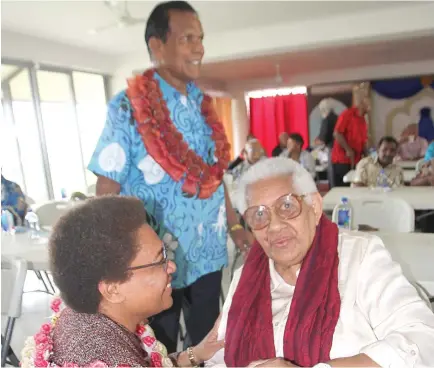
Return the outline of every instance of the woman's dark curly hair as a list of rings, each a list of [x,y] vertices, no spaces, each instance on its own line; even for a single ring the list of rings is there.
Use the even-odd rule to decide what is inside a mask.
[[[136,239],[137,230],[146,223],[146,214],[143,203],[136,198],[116,196],[102,196],[85,202],[75,207],[59,219],[53,230],[49,243],[51,268],[54,280],[61,292],[61,296],[65,303],[77,312],[88,313],[96,313],[101,300],[101,295],[98,289],[98,284],[103,280],[115,282],[127,281],[130,276],[127,269],[136,255],[138,250]]]

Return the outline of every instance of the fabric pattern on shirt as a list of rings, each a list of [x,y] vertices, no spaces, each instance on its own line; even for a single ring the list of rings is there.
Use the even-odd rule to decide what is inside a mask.
[[[219,270],[227,264],[226,230],[227,230],[223,183],[209,199],[187,198],[182,190],[183,181],[175,182],[147,152],[141,137],[137,131],[130,104],[125,92],[121,92],[109,104],[107,122],[91,160],[88,169],[96,174],[101,175],[120,183],[122,195],[135,196],[143,201],[151,223],[161,239],[169,243],[169,254],[177,265],[177,271],[173,276],[172,284],[174,288],[181,288],[190,285],[202,276]],[[190,147],[209,164],[215,163],[214,151],[215,145],[211,137],[212,131],[205,121],[201,113],[202,92],[192,83],[187,86],[187,96],[182,95],[155,73],[155,77],[159,84],[174,124]]]
[[[355,156],[355,160],[354,164],[356,164],[361,160],[364,148],[367,141],[367,125],[364,117],[360,116],[358,109],[353,107],[346,110],[340,115],[336,124],[334,131],[343,135],[348,145],[354,150]],[[332,162],[338,164],[351,164],[351,161],[343,147],[335,140],[333,145],[332,154]]]
[[[357,183],[361,183],[368,187],[377,187],[377,179],[379,175],[381,170],[384,170],[388,180],[388,184],[391,188],[398,187],[404,185],[403,171],[401,167],[393,163],[384,168],[378,161],[378,158],[369,156],[363,159],[357,164],[354,182]]]

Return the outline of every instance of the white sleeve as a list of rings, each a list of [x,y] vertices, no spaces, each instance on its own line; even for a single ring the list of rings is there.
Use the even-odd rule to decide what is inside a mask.
[[[402,272],[400,265],[392,260],[381,239],[377,237],[373,237],[368,246],[359,271],[359,282],[357,288],[357,302],[373,329],[378,341],[363,348],[360,352],[365,354],[382,367],[405,368],[434,367],[434,314],[421,298],[416,290],[405,277]]]
[[[236,288],[237,288],[241,275],[243,267],[240,267],[235,273],[229,289],[227,297],[226,297],[222,312],[221,311],[222,316],[219,327],[218,332],[218,340],[225,339],[228,314]],[[205,367],[226,367],[224,359],[224,348],[222,348],[209,360],[205,362]]]

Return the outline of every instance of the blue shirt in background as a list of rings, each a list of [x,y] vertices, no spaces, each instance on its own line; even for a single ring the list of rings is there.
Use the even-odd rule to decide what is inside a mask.
[[[425,154],[424,160],[427,161],[428,161],[434,158],[434,141],[430,143]]]
[[[89,164],[88,169],[98,175],[104,176],[121,184],[121,195],[134,196],[142,200],[148,215],[148,221],[163,241],[167,244],[177,266],[177,272],[173,275],[172,288],[182,288],[190,285],[203,275],[220,270],[227,265],[227,240],[226,213],[223,183],[209,199],[187,198],[182,190],[182,181],[176,183],[147,152],[137,130],[131,106],[125,92],[121,92],[109,103],[107,121],[94,153]],[[155,73],[154,75],[159,84],[174,124],[190,147],[208,163],[213,163],[215,146],[211,137],[212,131],[205,121],[201,113],[202,92],[192,83],[187,86],[187,97],[181,94]]]

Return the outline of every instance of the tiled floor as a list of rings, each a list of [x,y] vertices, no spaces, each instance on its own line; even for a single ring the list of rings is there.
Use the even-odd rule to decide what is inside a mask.
[[[16,321],[12,339],[12,347],[15,353],[18,357],[21,350],[27,337],[35,334],[43,323],[47,322],[51,313],[49,305],[52,297],[51,295],[41,292],[31,292],[31,290],[42,290],[43,286],[36,276],[34,272],[29,271],[26,279],[25,292],[23,296],[22,309],[22,316]],[[230,266],[224,270],[222,283],[224,295],[227,293],[230,282]],[[232,265],[234,256],[234,245],[230,240],[228,248],[229,248],[229,264]],[[6,318],[2,315],[2,331],[4,331],[6,323]],[[179,347],[181,348],[181,343],[179,343]]]

